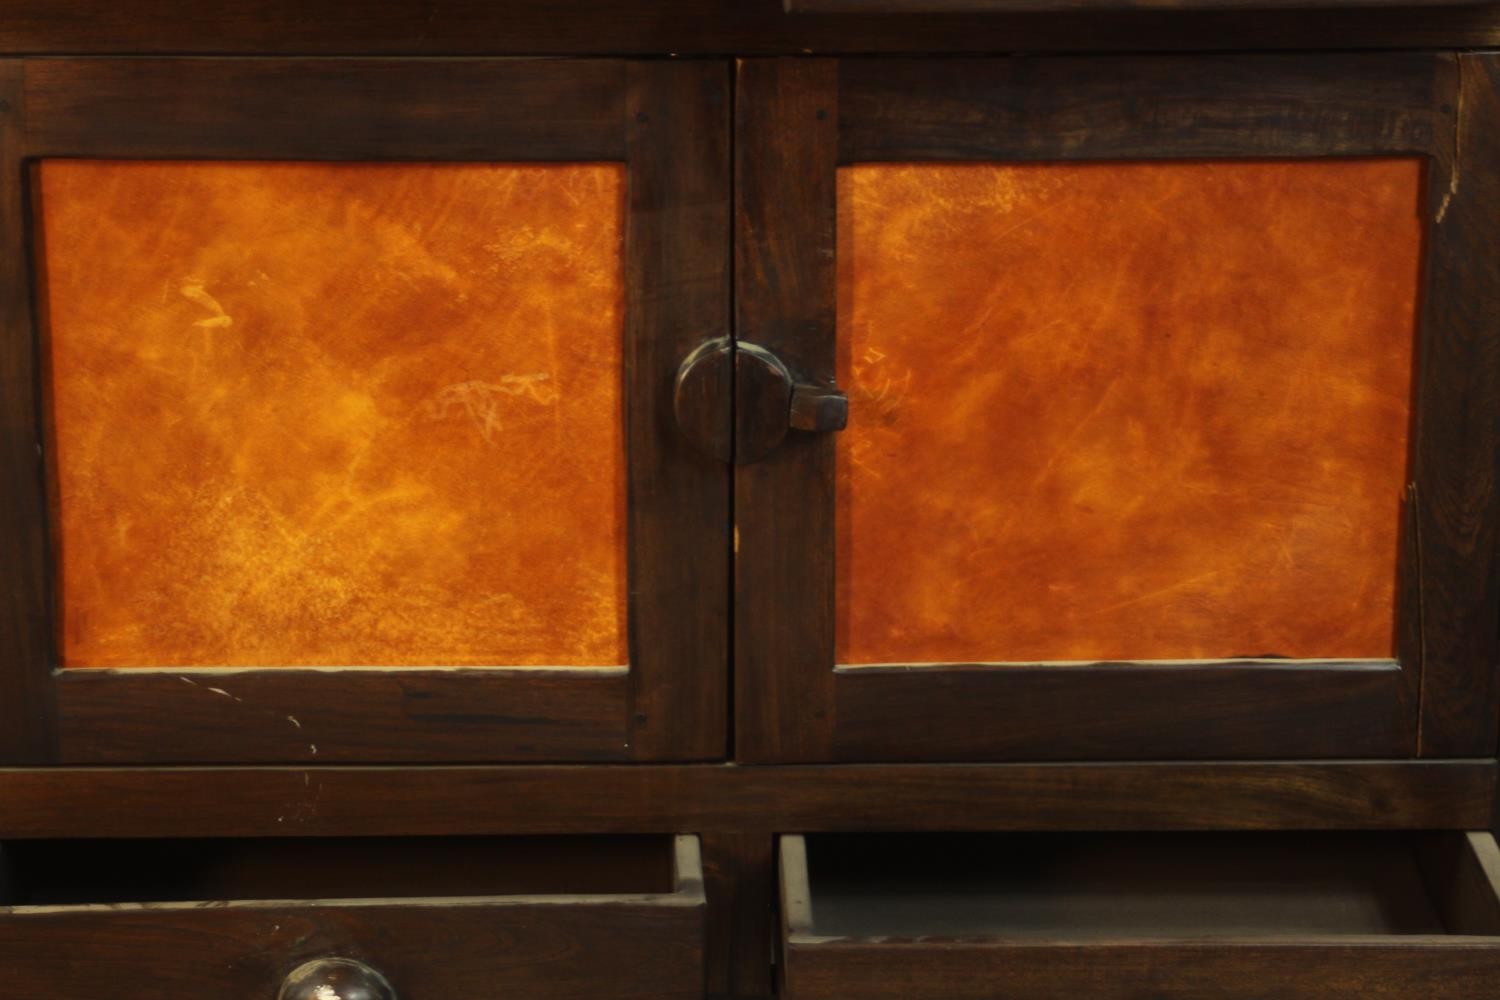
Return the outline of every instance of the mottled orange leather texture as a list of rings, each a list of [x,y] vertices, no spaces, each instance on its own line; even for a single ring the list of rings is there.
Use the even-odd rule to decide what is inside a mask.
[[[50,366],[63,664],[72,667],[287,665],[617,665],[626,663],[622,366],[624,166],[616,164],[363,164],[55,161],[39,165]]]
[[[1421,249],[1422,165],[1406,159],[1065,164],[869,164],[841,168],[838,187],[839,374],[851,397],[849,428],[838,441],[837,660],[841,664],[1207,658],[1270,654],[1301,658],[1388,657],[1393,654],[1398,527],[1405,478]]]

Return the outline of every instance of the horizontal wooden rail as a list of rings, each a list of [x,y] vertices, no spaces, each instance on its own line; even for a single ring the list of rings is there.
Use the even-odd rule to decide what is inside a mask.
[[[1490,826],[1497,768],[1493,760],[1321,762],[782,766],[688,765],[168,768],[48,768],[0,770],[0,838],[413,835],[704,832],[755,828],[782,832],[934,830],[1473,829]]]
[[[1036,12],[1135,10],[1233,10],[1237,9],[1328,10],[1352,8],[1435,6],[1464,6],[1473,4],[1477,0],[784,0],[789,13],[906,14],[967,14]]]

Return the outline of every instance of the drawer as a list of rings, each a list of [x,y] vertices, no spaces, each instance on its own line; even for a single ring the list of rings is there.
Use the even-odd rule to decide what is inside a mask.
[[[1350,998],[1471,998],[1500,996],[1500,854],[1490,833],[1198,833],[1192,834],[789,836],[781,838],[782,990],[786,1000],[1029,998]]]
[[[608,838],[450,838],[11,842],[5,845],[4,908],[0,908],[0,965],[5,971],[4,996],[94,1000],[155,1000],[204,996],[233,1000],[448,1000],[453,997],[602,998],[694,998],[702,996],[703,889],[698,840],[692,836]]]

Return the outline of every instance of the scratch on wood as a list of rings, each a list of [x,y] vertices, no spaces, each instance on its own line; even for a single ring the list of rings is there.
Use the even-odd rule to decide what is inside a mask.
[[[560,394],[555,385],[543,385],[552,377],[546,371],[526,374],[503,374],[498,383],[473,380],[447,386],[424,405],[427,416],[444,419],[455,406],[463,410],[479,430],[482,438],[488,444],[494,444],[497,434],[504,429],[501,420],[502,399],[506,396],[526,397],[542,405],[556,405],[560,399]]]
[[[1453,132],[1454,140],[1453,159],[1450,167],[1448,187],[1442,199],[1435,217],[1435,223],[1442,223],[1460,184],[1462,169],[1462,152],[1464,125],[1464,100],[1465,96],[1464,79],[1464,59],[1461,55],[1455,62],[1457,81],[1454,113],[1455,119]]]
[[[179,288],[180,294],[212,313],[211,317],[195,321],[194,326],[203,328],[228,327],[234,322],[215,298],[206,291],[205,283],[197,279],[190,278]]]

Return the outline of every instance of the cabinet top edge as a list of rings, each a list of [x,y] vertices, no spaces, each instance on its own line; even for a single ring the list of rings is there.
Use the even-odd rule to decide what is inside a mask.
[[[438,18],[415,4],[349,5],[333,0],[263,0],[231,9],[171,0],[122,5],[100,0],[15,0],[0,10],[0,55],[571,56],[671,57],[757,55],[944,53],[1200,51],[1463,48],[1500,46],[1500,4],[1430,0],[1321,0],[1303,7],[1304,0],[1179,0],[1177,6],[1136,6],[1116,0],[794,0],[805,13],[787,13],[781,0],[511,0],[448,5]]]

